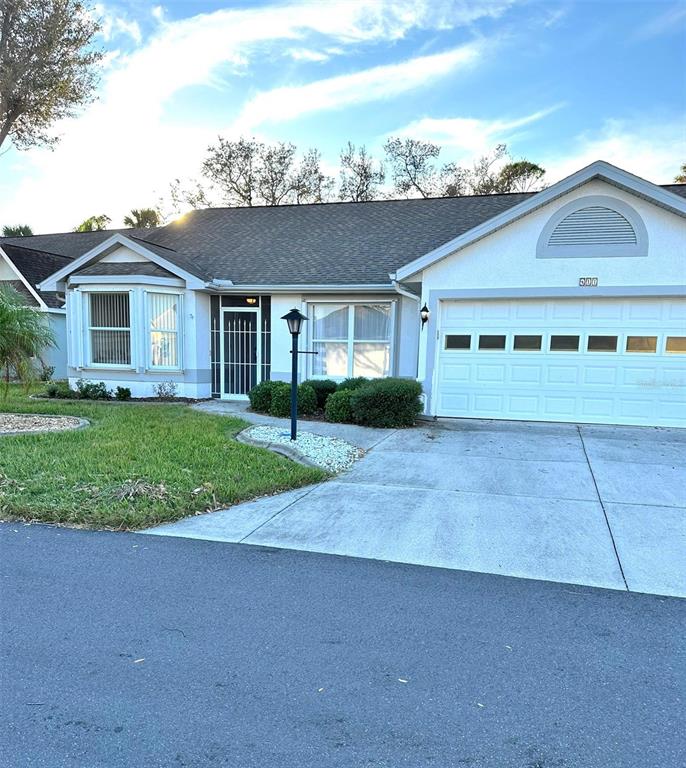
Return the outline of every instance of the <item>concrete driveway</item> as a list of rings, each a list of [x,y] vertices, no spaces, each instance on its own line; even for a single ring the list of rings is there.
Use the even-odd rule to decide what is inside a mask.
[[[331,481],[152,529],[147,533],[224,541],[361,557],[642,592],[686,597],[686,430],[468,420],[445,420],[408,430],[365,431],[368,453],[348,472]],[[355,432],[345,436],[355,442]]]

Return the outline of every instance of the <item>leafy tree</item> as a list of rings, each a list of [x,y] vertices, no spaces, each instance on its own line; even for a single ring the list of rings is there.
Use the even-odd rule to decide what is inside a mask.
[[[8,225],[4,225],[2,231],[2,235],[5,237],[15,237],[32,236],[33,234],[32,228],[28,225],[18,225],[14,226]]]
[[[681,165],[679,173],[675,177],[674,181],[677,183],[686,183],[686,162]]]
[[[130,214],[125,216],[123,222],[126,227],[137,228],[154,228],[159,226],[162,222],[161,214],[157,209],[151,208],[143,208],[141,209],[131,209]]]
[[[53,145],[58,139],[48,131],[54,122],[73,115],[77,107],[92,100],[98,78],[98,66],[103,53],[89,48],[100,25],[87,4],[77,0],[0,0],[0,147],[8,137],[19,150],[38,145]]]
[[[274,145],[260,145],[258,156],[258,164],[256,177],[259,196],[264,203],[271,206],[278,205],[289,201],[293,188],[292,168],[296,149],[295,144],[280,142]]]
[[[33,360],[40,357],[45,348],[55,345],[55,338],[48,321],[46,314],[26,305],[24,298],[14,289],[8,286],[0,286],[0,369],[3,373],[4,384],[3,389],[3,397],[7,396],[9,382],[13,374],[28,386],[36,375]]]
[[[376,199],[379,194],[379,187],[385,180],[385,171],[381,163],[375,168],[374,159],[368,154],[364,145],[358,149],[349,141],[340,153],[341,172],[341,183],[339,191],[339,199],[356,202]]]
[[[435,167],[434,162],[439,156],[441,148],[432,142],[416,140],[410,138],[402,139],[395,137],[388,140],[384,146],[384,150],[393,176],[394,190],[398,195],[410,196],[419,195],[424,198],[434,196],[439,192],[440,174]]]
[[[75,232],[85,232],[98,231],[106,229],[111,220],[106,214],[90,216],[74,229]]]
[[[534,191],[537,186],[540,190],[542,180],[546,172],[542,167],[530,161],[524,159],[517,161],[512,161],[503,166],[498,174],[496,186],[498,192],[523,192]]]

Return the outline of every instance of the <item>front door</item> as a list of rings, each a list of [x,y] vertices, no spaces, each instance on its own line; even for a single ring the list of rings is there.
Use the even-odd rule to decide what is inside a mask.
[[[260,380],[261,357],[259,339],[259,310],[226,308],[222,310],[221,371],[221,395],[226,398],[246,398],[247,394]]]

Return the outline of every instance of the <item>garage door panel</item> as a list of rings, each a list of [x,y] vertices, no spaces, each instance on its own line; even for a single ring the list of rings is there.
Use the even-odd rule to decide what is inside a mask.
[[[440,309],[439,345],[432,410],[438,415],[514,419],[528,419],[686,427],[686,354],[666,354],[666,336],[686,336],[686,299],[616,299],[443,302]],[[551,336],[579,336],[579,351],[549,351]],[[479,335],[505,335],[506,341],[504,350],[478,350]],[[444,349],[445,334],[466,334],[473,340],[469,349]],[[617,336],[616,352],[601,346],[599,351],[588,351],[590,336]],[[542,337],[541,349],[530,348],[531,340],[520,336],[533,334]],[[650,344],[640,344],[641,337],[656,337],[655,352]],[[627,337],[640,337],[629,345],[641,351],[627,352]],[[591,339],[591,350],[600,348],[603,340]],[[518,349],[514,349],[514,338],[519,334]]]

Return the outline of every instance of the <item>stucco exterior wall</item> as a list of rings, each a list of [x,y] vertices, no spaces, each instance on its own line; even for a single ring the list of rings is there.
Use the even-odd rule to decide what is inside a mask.
[[[53,379],[63,379],[67,377],[67,340],[66,317],[66,313],[59,313],[51,312],[47,314],[50,326],[55,336],[56,345],[46,349],[42,356],[43,360],[46,365],[54,367]]]

